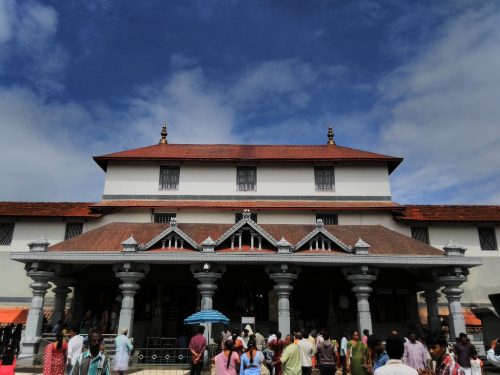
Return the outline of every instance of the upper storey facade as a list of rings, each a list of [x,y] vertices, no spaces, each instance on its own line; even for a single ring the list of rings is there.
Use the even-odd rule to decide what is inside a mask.
[[[157,145],[100,156],[93,158],[107,172],[103,199],[273,199],[304,200],[375,201],[391,201],[389,175],[403,159],[394,157],[337,146],[331,138],[328,145],[314,146],[276,145],[202,145],[161,143]]]

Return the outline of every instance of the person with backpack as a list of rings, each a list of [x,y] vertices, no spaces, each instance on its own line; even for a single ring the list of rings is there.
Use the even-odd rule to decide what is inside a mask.
[[[71,375],[111,375],[108,358],[101,350],[101,344],[103,339],[101,333],[98,331],[91,331],[88,340],[88,349],[79,356],[72,370]]]

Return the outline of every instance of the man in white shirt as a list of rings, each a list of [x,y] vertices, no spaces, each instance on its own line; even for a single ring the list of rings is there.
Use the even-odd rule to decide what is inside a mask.
[[[342,375],[346,375],[347,371],[347,360],[346,362],[348,340],[347,339],[347,333],[344,333],[344,334],[341,340],[340,347],[340,360],[342,367]]]
[[[299,351],[300,353],[301,365],[302,371],[302,375],[311,375],[312,371],[312,358],[316,352],[316,348],[305,338],[303,337],[302,333],[299,332],[297,335]]]
[[[386,339],[386,345],[385,343],[386,352],[389,356],[389,360],[384,366],[380,367],[375,370],[374,375],[418,375],[417,370],[402,363],[402,358],[405,350],[404,345],[404,341],[401,337],[392,335]]]
[[[498,367],[500,367],[500,355],[495,355],[495,349],[498,343],[499,339],[497,337],[495,340],[491,341],[491,345],[489,350],[487,352],[487,360],[492,364]]]
[[[66,373],[71,374],[72,369],[74,366],[78,357],[79,357],[82,352],[84,337],[78,334],[76,328],[72,327],[69,333],[70,340],[68,341],[67,356],[67,360]]]

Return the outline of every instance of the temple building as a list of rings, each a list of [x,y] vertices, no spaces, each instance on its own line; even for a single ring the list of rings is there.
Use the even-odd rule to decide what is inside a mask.
[[[156,145],[94,157],[95,162],[106,173],[102,201],[90,203],[44,203],[0,202],[0,272],[16,282],[0,284],[0,312],[29,304],[22,355],[34,353],[41,336],[44,311],[50,306],[52,323],[62,319],[78,326],[84,314],[89,310],[99,318],[104,311],[117,313],[120,327],[126,327],[139,345],[146,345],[148,336],[177,337],[184,332],[183,319],[199,309],[214,308],[226,314],[234,327],[240,327],[241,317],[253,317],[262,332],[275,327],[285,334],[296,328],[326,327],[335,337],[346,330],[361,329],[385,335],[392,329],[421,332],[444,329],[453,340],[460,332],[474,333],[476,342],[490,338],[481,336],[481,321],[471,310],[493,311],[489,296],[500,292],[498,245],[500,206],[424,206],[399,204],[392,200],[389,176],[404,159],[336,145],[331,127],[325,145],[241,145],[169,144],[165,126]]]

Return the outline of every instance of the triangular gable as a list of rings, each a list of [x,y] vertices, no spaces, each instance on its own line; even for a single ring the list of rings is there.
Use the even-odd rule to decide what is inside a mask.
[[[234,235],[242,228],[246,225],[250,226],[256,232],[260,235],[274,247],[278,247],[277,246],[278,241],[274,238],[260,226],[251,219],[251,218],[244,214],[244,217],[222,235],[219,238],[216,242],[216,247],[221,245],[225,241],[229,239],[233,235]]]
[[[346,244],[341,241],[326,229],[319,222],[317,227],[307,235],[300,241],[294,246],[294,251],[297,251],[305,245],[310,241],[314,239],[317,235],[322,235],[346,252],[352,253],[352,247]],[[319,246],[319,250],[328,250],[322,247],[324,246]],[[316,246],[314,246],[312,250],[316,250]]]
[[[199,245],[190,237],[184,232],[180,229],[174,224],[165,230],[155,237],[144,246],[144,250],[147,250],[151,248],[156,244],[164,239],[173,233],[178,236],[196,250],[199,250]],[[176,246],[179,248],[182,246]]]

